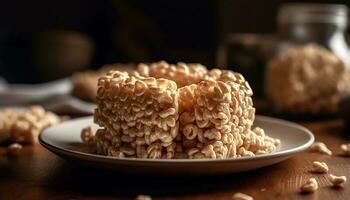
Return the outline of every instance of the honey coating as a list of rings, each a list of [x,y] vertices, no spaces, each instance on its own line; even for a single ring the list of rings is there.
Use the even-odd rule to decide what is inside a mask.
[[[258,127],[252,128],[255,115],[252,99],[253,92],[243,76],[238,73],[216,69],[208,71],[205,67],[199,64],[190,64],[180,63],[172,65],[163,61],[150,64],[139,64],[137,72],[130,73],[117,71],[112,71],[100,78],[98,82],[97,105],[94,116],[95,122],[102,127],[88,143],[95,145],[95,149],[98,154],[120,157],[131,157],[156,159],[161,158],[191,158],[195,159],[206,158],[215,159],[232,158],[267,153],[276,149],[280,141],[265,135],[264,130]]]

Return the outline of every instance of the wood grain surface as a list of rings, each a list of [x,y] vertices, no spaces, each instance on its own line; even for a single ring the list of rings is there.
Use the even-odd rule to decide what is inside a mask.
[[[327,121],[307,122],[300,123],[310,129],[316,135],[316,140],[325,142],[333,152],[333,157],[305,151],[286,161],[269,167],[249,172],[221,176],[201,177],[166,177],[136,176],[125,174],[118,174],[78,165],[68,162],[48,151],[39,145],[24,147],[23,151],[17,156],[10,156],[4,155],[0,156],[0,199],[87,199],[133,199],[139,194],[151,195],[153,199],[189,199],[193,200],[220,199],[230,199],[235,192],[242,192],[250,195],[257,199],[323,199],[327,200],[350,199],[350,157],[345,157],[340,154],[339,144],[350,142],[350,132],[345,132],[341,120],[325,120]],[[316,160],[327,162],[331,174],[347,176],[348,181],[343,188],[332,188],[324,175],[310,173],[311,163]],[[299,191],[301,184],[310,177],[315,177],[320,185],[318,191],[312,194],[302,195]],[[0,152],[5,149],[0,148]]]

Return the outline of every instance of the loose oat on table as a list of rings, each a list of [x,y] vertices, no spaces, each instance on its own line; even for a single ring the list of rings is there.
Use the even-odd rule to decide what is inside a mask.
[[[314,161],[312,166],[312,170],[311,171],[315,173],[327,173],[329,169],[327,164],[324,162]]]
[[[233,200],[254,200],[254,198],[246,194],[242,193],[235,193],[232,197]]]
[[[307,180],[301,187],[301,192],[304,193],[311,193],[315,192],[318,188],[318,184],[315,178],[311,178]]]
[[[347,180],[346,176],[336,176],[332,174],[329,174],[328,178],[329,180],[333,185],[334,186],[342,186]]]
[[[348,144],[342,144],[340,147],[340,148],[345,156],[350,156],[350,143],[346,143]]]
[[[12,143],[14,144],[10,144],[7,148],[7,153],[10,155],[17,155],[22,149],[22,145],[18,143]]]
[[[53,113],[45,111],[41,106],[31,106],[25,109],[5,109],[0,111],[0,142],[10,141],[20,143],[28,143],[30,144],[37,143],[38,139],[38,136],[42,130],[46,128],[56,124],[63,120],[58,116]]]
[[[320,142],[316,142],[314,143],[310,146],[310,150],[314,152],[316,152],[327,155],[332,155],[332,151],[328,149],[328,148],[324,143]]]
[[[242,75],[229,71],[215,69],[209,71],[203,66],[199,64],[190,64],[180,63],[172,65],[162,61],[157,63],[138,64],[138,71],[131,73],[112,71],[101,77],[98,81],[97,108],[94,114],[94,120],[101,128],[97,132],[92,140],[95,145],[98,154],[120,157],[157,158],[210,158],[214,159],[239,157],[272,152],[279,145],[280,141],[266,135],[263,129],[258,127],[252,128],[255,115],[252,98],[252,90]]]
[[[139,195],[134,199],[137,200],[152,200],[151,196],[147,195]]]

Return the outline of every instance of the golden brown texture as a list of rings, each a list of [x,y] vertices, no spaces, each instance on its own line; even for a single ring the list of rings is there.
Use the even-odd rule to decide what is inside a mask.
[[[149,65],[139,64],[138,72],[129,73],[117,71],[112,71],[98,80],[97,108],[94,115],[95,122],[104,128],[98,130],[93,140],[96,145],[97,153],[107,155],[121,157],[158,158],[228,158],[246,156],[271,152],[278,146],[279,140],[266,136],[262,128],[251,128],[255,117],[255,111],[251,97],[253,93],[249,85],[241,74],[228,71],[223,71],[215,69],[208,72],[202,65],[181,63],[176,65],[170,65],[163,61]]]

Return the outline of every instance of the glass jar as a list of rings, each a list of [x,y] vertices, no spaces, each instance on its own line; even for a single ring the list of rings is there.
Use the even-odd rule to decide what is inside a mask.
[[[230,70],[241,73],[249,83],[252,88],[254,92],[254,97],[262,97],[263,93],[264,73],[267,57],[270,53],[269,50],[271,50],[271,44],[276,43],[275,39],[276,39],[275,35],[267,35],[248,33],[235,33],[231,34],[228,34],[221,43],[218,49],[217,54],[217,66],[221,67],[223,66]]]
[[[264,92],[267,99],[276,113],[284,113],[308,115],[333,114],[337,113],[337,104],[342,96],[350,92],[350,51],[345,38],[345,31],[347,27],[347,22],[348,10],[346,6],[333,4],[286,4],[279,9],[278,18],[278,41],[276,44],[266,68]]]
[[[312,43],[316,43],[325,47],[339,57],[350,70],[350,51],[345,38],[345,31],[347,27],[348,9],[345,5],[335,4],[316,4],[294,3],[290,4],[286,4],[280,7],[278,14],[278,34],[280,40],[276,49],[275,55],[280,52],[292,46]]]

